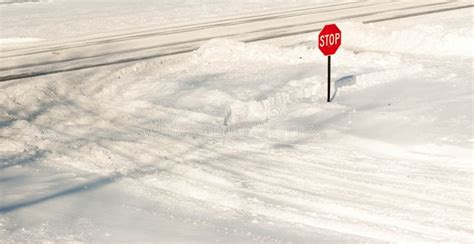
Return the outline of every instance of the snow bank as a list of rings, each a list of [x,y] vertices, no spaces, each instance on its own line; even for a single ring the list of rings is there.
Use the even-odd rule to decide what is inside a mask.
[[[228,39],[214,39],[205,43],[197,50],[193,54],[193,62],[198,63],[208,62],[244,63],[253,62],[251,63],[262,62],[269,64],[285,63],[286,64],[297,64],[306,62],[310,62],[316,53],[315,51],[308,51],[308,49],[304,47],[298,47],[285,49],[270,45],[249,43],[245,43]]]
[[[466,25],[455,27],[441,24],[431,25],[421,24],[399,29],[389,28],[379,24],[365,24],[348,22],[339,24],[344,34],[343,47],[353,50],[360,51],[370,51],[393,52],[421,55],[446,56],[455,56],[474,57],[474,31],[471,18],[471,25]]]
[[[238,81],[229,82],[225,85],[220,83],[217,87],[220,93],[219,98],[225,98],[226,103],[213,103],[211,98],[215,97],[216,89],[211,93],[199,88],[199,97],[195,94],[187,93],[185,97],[186,104],[206,104],[207,107],[215,105],[228,107],[223,118],[225,125],[236,125],[244,123],[264,122],[284,118],[293,105],[309,101],[320,103],[326,101],[326,75],[325,71],[326,63],[317,49],[299,46],[287,48],[279,48],[274,46],[261,44],[250,44],[224,39],[216,39],[206,43],[198,50],[194,52],[190,62],[198,67],[197,69],[221,73],[235,72],[235,70],[245,70],[246,75],[232,77]],[[370,52],[356,52],[342,48],[334,58],[333,73],[334,71],[333,81],[336,92],[349,93],[366,89],[371,87],[405,78],[423,72],[423,65],[407,63],[397,54]],[[287,77],[282,73],[287,71],[293,67],[299,67],[295,69],[300,71],[303,66],[306,74]],[[262,83],[259,78],[263,75],[272,82]],[[202,99],[203,92],[207,98],[208,102]],[[193,109],[190,105],[185,108]],[[223,79],[230,79],[224,75]],[[259,94],[256,97],[250,94]],[[217,81],[223,83],[222,79]]]
[[[220,86],[221,92],[228,94],[227,107],[224,117],[224,125],[234,125],[246,122],[259,122],[271,120],[278,118],[285,112],[287,104],[305,98],[316,97],[320,86],[320,80],[316,76],[298,81],[293,77],[285,77],[282,71],[293,65],[310,65],[315,62],[316,50],[301,46],[290,48],[283,48],[262,44],[251,44],[225,39],[216,39],[208,42],[195,51],[190,62],[196,65],[202,66],[206,69],[211,69],[215,72],[232,72],[236,69],[246,70],[246,75],[234,78],[238,81],[233,81],[231,86]],[[271,77],[272,83],[259,81],[259,77],[263,75]]]

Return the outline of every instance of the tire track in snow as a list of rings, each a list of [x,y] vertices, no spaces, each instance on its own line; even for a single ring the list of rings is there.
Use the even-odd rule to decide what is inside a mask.
[[[26,72],[20,70],[10,75],[5,75],[0,77],[0,82],[5,81],[60,73],[100,67],[133,62],[161,57],[186,53],[195,50],[206,40],[214,38],[235,38],[247,42],[254,42],[314,32],[320,30],[320,28],[315,28],[311,26],[320,25],[325,22],[349,19],[356,19],[410,9],[418,8],[422,9],[427,7],[440,6],[458,3],[455,1],[440,2],[424,4],[419,4],[409,7],[401,7],[371,12],[326,19],[293,25],[288,25],[273,27],[250,31],[244,31],[240,30],[236,33],[209,37],[192,40],[187,40],[180,43],[169,43],[164,46],[162,45],[147,46],[142,48],[137,48],[130,50],[113,51],[114,55],[118,53],[129,53],[132,57],[124,58],[119,58],[110,56],[113,60],[106,62],[104,58],[93,63],[84,64],[78,61],[92,59],[95,57],[75,57],[73,60],[65,61],[70,63],[71,68],[57,68],[49,67],[48,69],[40,68],[41,71],[30,70]],[[44,65],[36,63],[34,64],[23,64],[19,66],[13,66],[6,68],[11,74],[15,69],[36,68]],[[48,55],[37,59],[45,61],[45,65],[56,64],[64,63],[64,61],[46,61],[52,58]],[[302,26],[309,26],[308,29],[296,31],[290,30],[293,28],[302,28]],[[149,54],[151,50],[164,47],[168,45],[168,48],[155,50],[153,55]],[[472,5],[467,5],[464,7],[472,7]],[[143,52],[147,51],[147,55]],[[81,53],[88,53],[83,51]],[[180,45],[185,47],[179,47]],[[97,52],[97,48],[94,52]]]
[[[246,23],[254,23],[259,21],[284,18],[299,16],[310,13],[311,15],[313,10],[319,10],[334,7],[351,5],[356,4],[361,4],[354,7],[331,9],[327,11],[335,11],[370,6],[374,6],[387,3],[387,2],[371,4],[364,3],[363,1],[355,1],[357,2],[352,2],[326,5],[315,7],[291,10],[293,9],[282,12],[276,13],[249,15],[251,16],[224,19],[196,24],[188,24],[142,31],[136,31],[128,32],[124,34],[110,35],[95,38],[80,40],[81,41],[75,40],[69,43],[79,42],[79,44],[64,46],[70,42],[47,45],[43,45],[40,47],[51,47],[52,49],[41,50],[23,54],[26,55],[63,50],[73,48],[82,47],[93,44],[99,44],[119,42],[136,38],[142,38],[157,35],[166,35],[199,30],[216,27],[228,26]],[[28,47],[24,48],[8,49],[2,51],[4,52],[8,52],[33,49],[31,50],[37,49],[37,47]],[[6,58],[12,56],[0,56],[0,58]],[[393,2],[397,0],[390,0],[389,2]],[[101,42],[93,42],[99,40]],[[88,44],[84,44],[85,41]]]
[[[268,155],[266,159],[253,158],[253,160],[241,158],[236,159],[243,161],[235,164],[229,163],[231,165],[240,165],[240,168],[232,171],[233,172],[239,174],[238,172],[244,172],[249,169],[261,168],[258,172],[261,174],[254,175],[253,178],[257,182],[261,183],[263,179],[267,180],[265,184],[273,188],[276,182],[285,182],[289,181],[292,182],[296,179],[288,178],[288,171],[275,170],[275,167],[281,166],[286,161],[279,161],[278,158],[272,158],[268,159]],[[440,205],[442,209],[448,206],[443,204],[444,200],[439,200],[439,202],[426,202],[425,199],[417,197],[413,198],[412,193],[405,193],[401,194],[398,194],[399,197],[397,202],[400,201],[398,205],[401,210],[406,210],[405,206],[408,199],[418,201],[424,204],[428,203],[433,206]],[[332,186],[336,182],[342,182],[335,185],[341,188],[336,188],[336,190],[340,190],[347,189],[347,186],[354,186],[354,182],[361,179],[354,179],[354,181],[346,177],[343,176],[344,180],[339,180],[336,173],[336,177],[329,177],[324,174],[317,177],[319,181],[324,178],[324,182],[332,182]],[[394,189],[384,187],[380,188],[375,188],[367,183],[357,183],[358,189],[365,189],[365,192],[369,192],[376,193],[375,196],[381,196],[382,200],[385,196],[392,196],[392,190]],[[218,160],[211,157],[205,157],[208,155],[217,154],[210,151],[205,151],[203,155],[198,155],[199,162],[205,162],[209,160],[209,158],[213,161]],[[256,163],[249,163],[255,161],[265,162],[265,164],[274,164],[274,166],[263,167]],[[303,189],[304,189],[307,182],[303,181],[301,185],[296,185]],[[213,165],[210,166],[210,170],[217,169],[221,169],[217,166]],[[203,167],[194,161],[190,164],[199,167]],[[304,176],[304,172],[298,172],[298,176]],[[264,178],[261,177],[267,172],[268,170],[269,174]],[[456,209],[460,207],[457,205],[452,207]],[[232,158],[228,154],[225,158]],[[393,199],[392,199],[386,202],[393,202]],[[302,167],[306,170],[307,170],[307,167]],[[326,169],[325,173],[329,173]],[[185,178],[189,178],[188,174]],[[308,175],[308,179],[312,176]],[[312,172],[319,172],[317,171],[309,171]],[[226,171],[230,169],[227,167]],[[234,176],[233,178],[239,178]],[[330,187],[329,189],[335,189]],[[294,162],[299,162],[298,160]]]
[[[337,184],[343,188],[350,185],[352,186],[357,185],[357,189],[380,190],[380,194],[389,193],[386,195],[392,195],[390,187],[380,187],[380,189],[376,189],[372,188],[371,182],[378,182],[377,179],[372,179],[372,181],[366,180],[360,177],[350,177],[344,172],[341,174],[336,170],[326,168],[322,168],[324,171],[320,171],[321,168],[316,164],[309,163],[304,161],[301,161],[296,158],[292,158],[292,162],[297,162],[300,164],[309,164],[317,169],[309,171],[309,175],[305,175],[305,172],[298,172],[298,176],[307,176],[310,180],[311,176],[319,179],[325,179],[329,182],[341,182]],[[266,159],[262,158],[261,161],[268,165],[270,164],[266,162],[275,162],[274,167],[266,167],[262,168],[262,172],[268,171],[271,172],[269,179],[275,177],[274,173],[280,173],[280,177],[285,177],[289,172],[275,169],[289,160],[282,160],[276,157],[270,157],[270,159]],[[404,189],[398,196],[413,197],[413,200],[425,201],[423,198],[415,197],[412,193],[417,191],[417,189]],[[255,155],[260,155],[258,152],[253,152],[252,156],[255,160],[246,159],[244,163],[252,162],[258,160],[258,156],[255,159]],[[442,203],[444,199],[438,199],[440,202],[432,202],[432,204],[438,204],[444,206],[450,206]],[[450,207],[468,209],[469,206],[456,205]],[[282,178],[277,180],[280,182],[284,182],[292,179],[290,178]],[[253,165],[249,165],[253,168],[259,167],[257,162]],[[312,167],[304,167],[305,171]],[[432,196],[424,196],[421,197],[432,198]],[[339,178],[340,175],[344,175],[342,179]],[[382,181],[382,183],[391,183],[386,181]],[[263,156],[268,157],[268,155],[261,154]],[[390,182],[394,184],[399,182]],[[408,190],[414,190],[412,192]],[[325,173],[318,173],[323,172]]]
[[[254,159],[244,158],[240,159],[239,163],[227,162],[230,165],[239,165],[239,168],[231,171],[239,176],[234,176],[231,178],[238,178],[244,176],[249,182],[253,182],[254,186],[250,193],[257,192],[262,192],[261,195],[251,195],[261,201],[268,202],[270,205],[260,206],[258,205],[254,207],[263,209],[268,208],[273,209],[267,211],[281,211],[281,215],[279,213],[278,216],[287,215],[290,214],[286,208],[282,209],[275,209],[275,203],[279,206],[293,206],[292,209],[296,212],[292,214],[300,215],[299,219],[307,217],[305,214],[301,215],[302,214],[294,209],[301,209],[301,212],[308,207],[312,202],[310,200],[306,206],[306,208],[298,204],[294,205],[295,198],[280,198],[274,195],[284,191],[287,196],[291,192],[300,192],[294,195],[299,199],[304,200],[307,195],[317,195],[318,190],[310,192],[306,192],[302,189],[308,189],[308,185],[318,185],[317,182],[304,180],[298,180],[288,176],[288,172],[280,170],[275,170],[275,167],[282,166],[280,165],[286,161],[278,161],[277,158],[268,158],[268,155],[267,158],[263,159],[252,157]],[[359,187],[366,184],[356,184],[357,188],[363,192],[370,192],[376,194],[369,197],[382,200],[388,196],[390,196],[387,200],[379,201],[375,201],[380,204],[380,208],[383,209],[388,206],[393,210],[394,204],[393,198],[397,199],[396,209],[399,209],[400,213],[406,213],[406,203],[408,199],[417,200],[412,198],[407,199],[407,195],[399,195],[393,196],[393,189],[385,191],[379,192],[380,188],[375,188],[373,187],[369,188]],[[310,171],[314,173],[310,176],[308,174],[308,178],[312,177],[318,179],[318,181],[326,182],[330,182],[329,184],[323,187],[327,191],[331,191],[338,192],[347,190],[348,186],[354,186],[354,183],[359,179],[355,179],[349,182],[345,176],[343,181],[341,181],[336,177],[323,177],[323,175],[314,174],[315,171]],[[206,162],[211,158],[211,161],[219,160],[211,157],[207,157],[205,156],[213,153],[213,151],[206,151],[201,155],[197,155],[197,158],[201,159],[197,162],[188,163],[194,167],[206,167],[199,162]],[[427,234],[437,232],[421,226],[415,227],[412,222],[409,228],[420,229],[419,232],[412,232],[413,234],[418,233],[423,233]],[[419,217],[425,217],[424,214],[429,214],[433,206],[430,202],[431,208],[425,211],[422,209],[416,209],[421,215],[411,216],[415,220]],[[336,195],[336,199],[342,204],[343,202],[345,206],[355,203],[354,199],[337,199],[341,196]],[[273,167],[262,167],[261,168],[258,163],[253,164],[249,162],[252,161],[264,162],[267,166],[269,161],[277,165]],[[370,213],[370,209],[376,206],[374,202],[369,205],[373,207],[367,207],[367,202],[361,201],[359,207],[361,207]],[[209,166],[212,169],[225,170],[227,173],[231,168],[227,167],[224,169],[220,169],[220,167],[213,164]],[[228,188],[221,189],[213,184],[213,188],[217,187],[219,189],[212,190],[212,192],[229,191]],[[295,188],[287,186],[280,186],[281,182],[288,182],[288,185],[294,185]],[[191,182],[192,185],[198,185],[203,184],[198,178],[196,182]],[[292,172],[292,173],[304,178],[304,174],[301,172]],[[346,183],[341,185],[337,184],[335,189],[333,184],[338,181],[342,182]],[[307,211],[312,211],[317,213],[320,209],[309,208]],[[337,218],[340,222],[343,217],[350,218],[347,215],[343,215]],[[378,222],[369,222],[368,226],[373,226],[373,224],[378,224]],[[241,190],[235,189],[230,189],[231,192],[238,192]],[[254,173],[255,167],[260,167],[260,170]],[[183,179],[189,180],[189,175],[185,175]],[[379,220],[388,220],[382,215]],[[405,232],[411,232],[407,229],[402,228],[401,230]],[[212,175],[223,175],[214,171]],[[424,206],[427,202],[422,199],[421,202]],[[327,198],[328,194],[323,195],[319,197]],[[400,222],[400,219],[394,219],[395,223]],[[444,205],[441,202],[432,204],[439,205]],[[393,230],[393,228],[387,226],[382,228],[386,228]],[[440,206],[440,210],[445,208],[447,206]],[[405,227],[407,223],[398,224]],[[381,230],[377,229],[376,233],[380,234]],[[233,158],[226,155],[226,159]],[[211,198],[219,200],[219,195],[215,198]],[[223,178],[227,178],[226,174],[225,172]],[[306,172],[308,167],[303,167]],[[221,197],[228,195],[226,192]],[[350,217],[352,222],[355,217]],[[450,234],[443,230],[444,234]],[[335,214],[329,211],[328,214]],[[329,173],[326,169],[325,173]],[[459,206],[455,206],[456,210]],[[360,218],[360,214],[356,216]],[[282,191],[282,188],[287,190]],[[358,220],[363,222],[363,219]],[[241,172],[247,172],[242,174]],[[251,179],[247,178],[251,176]],[[247,195],[250,192],[246,192]],[[414,212],[414,209],[410,210]],[[299,183],[295,185],[298,181]],[[381,228],[383,227],[376,227]]]

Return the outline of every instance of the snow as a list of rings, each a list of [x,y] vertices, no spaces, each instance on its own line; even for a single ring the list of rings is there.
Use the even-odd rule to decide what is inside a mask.
[[[326,104],[326,59],[314,45],[315,34],[291,37],[289,42],[297,45],[276,45],[277,41],[247,43],[223,38],[207,41],[197,50],[189,54],[3,82],[0,87],[0,238],[6,242],[179,242],[226,243],[443,242],[468,243],[474,241],[473,210],[473,102],[472,9],[467,9],[362,25],[357,21],[342,21],[343,46],[333,58],[333,100]],[[218,8],[226,3],[169,6],[169,10],[184,15],[162,18],[180,21],[189,13],[209,12],[205,8]],[[74,24],[83,24],[85,19],[104,10],[91,3],[91,7]],[[61,1],[27,4],[34,13],[40,5],[59,9]],[[254,9],[272,1],[249,4],[231,4],[230,9]],[[53,31],[30,36],[63,38],[63,33]],[[122,17],[111,14],[107,17],[122,22]],[[29,35],[37,30],[18,27]],[[45,19],[47,26],[55,22]]]
[[[450,25],[429,25],[425,24],[421,25],[416,25],[408,29],[403,29],[385,28],[381,30],[377,25],[370,24],[350,23],[341,27],[346,30],[345,38],[350,41],[346,43],[350,46],[365,50],[378,51],[385,51],[407,53],[417,55],[455,56],[460,57],[472,57],[474,53],[471,43],[473,39],[472,17],[465,20],[472,25],[461,27]],[[361,36],[358,32],[353,30],[363,31],[367,35]],[[382,39],[385,42],[378,42]],[[388,51],[387,46],[391,48]]]
[[[251,0],[238,0],[222,1],[206,0],[178,2],[171,0],[150,0],[128,1],[104,0],[91,1],[73,0],[56,0],[54,1],[46,1],[26,2],[13,4],[0,4],[1,27],[0,38],[8,38],[13,36],[24,37],[32,37],[52,40],[91,34],[123,30],[138,27],[163,27],[167,25],[193,21],[209,21],[213,19],[231,16],[237,16],[257,12],[263,13],[272,10],[278,10],[283,11],[289,8],[304,6],[317,3],[323,3],[327,4],[337,1],[325,0],[261,0],[257,1]]]
[[[35,42],[42,41],[42,39],[34,38],[30,38],[26,37],[24,38],[0,38],[0,45],[10,44],[15,43],[24,43]]]

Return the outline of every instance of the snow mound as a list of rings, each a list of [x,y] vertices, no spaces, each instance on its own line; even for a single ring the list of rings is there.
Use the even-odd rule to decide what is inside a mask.
[[[234,62],[232,63],[241,62],[263,62],[276,64],[280,63],[291,64],[297,64],[306,62],[314,58],[315,53],[314,49],[309,51],[306,47],[301,46],[293,48],[281,48],[270,45],[250,43],[245,43],[228,39],[214,39],[207,42],[194,52],[193,58],[194,62],[199,63],[205,62],[209,63],[220,62]]]
[[[176,91],[173,96],[173,103],[187,110],[203,112],[215,115],[222,114],[222,123],[226,126],[236,126],[285,120],[292,108],[302,103],[315,103],[324,106],[326,99],[326,61],[316,48],[301,46],[283,48],[259,43],[246,43],[224,39],[214,39],[203,44],[188,60],[201,74],[186,80],[194,81],[185,90],[182,86],[189,82],[173,86]],[[414,75],[422,74],[424,67],[419,64],[406,63],[399,54],[365,51],[356,52],[352,50],[342,48],[334,57],[333,73],[334,92],[350,93],[397,80]],[[206,82],[199,81],[203,77],[207,78]],[[262,82],[263,79],[272,82]],[[236,74],[236,70],[243,71]]]
[[[322,85],[321,80],[316,77],[312,77],[302,80],[293,80],[286,84],[287,89],[283,91],[279,91],[273,94],[269,94],[267,98],[262,100],[240,101],[233,102],[230,106],[230,109],[225,119],[225,125],[236,124],[247,122],[261,122],[275,120],[283,118],[288,111],[288,106],[292,104],[307,100],[313,101],[322,100]]]
[[[473,57],[474,53],[473,45],[474,39],[472,26],[459,27],[455,28],[445,25],[417,25],[407,28],[394,29],[379,25],[348,22],[346,23],[341,23],[340,27],[344,34],[343,46],[348,49],[360,51],[370,51],[393,52],[421,55],[444,56],[456,56]]]

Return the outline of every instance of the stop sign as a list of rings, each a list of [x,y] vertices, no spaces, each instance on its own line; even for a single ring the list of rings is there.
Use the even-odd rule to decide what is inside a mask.
[[[341,41],[342,37],[340,29],[334,24],[331,24],[324,26],[319,35],[318,44],[319,48],[321,51],[325,56],[329,56],[335,54],[341,44]]]

